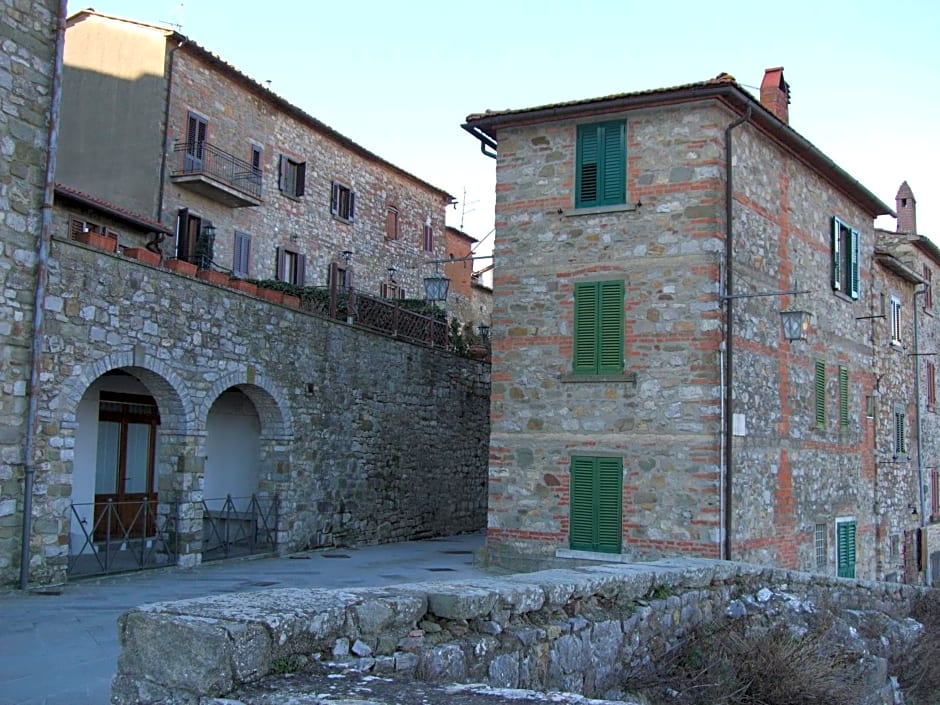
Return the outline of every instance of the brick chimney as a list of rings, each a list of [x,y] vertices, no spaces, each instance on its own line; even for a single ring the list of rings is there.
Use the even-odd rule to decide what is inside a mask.
[[[897,231],[912,234],[916,234],[916,202],[911,189],[905,180],[901,185],[896,196]]]
[[[760,88],[760,103],[784,123],[788,123],[788,107],[790,100],[790,91],[789,86],[783,77],[783,67],[767,68]]]

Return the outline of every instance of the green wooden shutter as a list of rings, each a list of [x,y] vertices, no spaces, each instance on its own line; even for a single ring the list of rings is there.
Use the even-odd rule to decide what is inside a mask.
[[[575,285],[573,372],[583,374],[597,373],[597,359],[598,339],[597,341],[599,287],[597,283]]]
[[[848,371],[844,366],[839,366],[838,373],[839,395],[839,416],[841,426],[848,426],[849,422],[848,398],[849,388],[849,378]]]
[[[838,577],[855,578],[856,551],[856,526],[854,522],[839,522],[837,526]]]
[[[622,546],[622,458],[597,458],[596,505],[596,517],[595,550],[610,553],[620,553]]]
[[[599,156],[599,129],[597,125],[583,125],[578,127],[577,138],[576,198],[576,207],[585,207],[597,205],[598,199],[600,171]]]
[[[907,453],[905,432],[906,418],[906,414],[902,406],[896,406],[894,411],[895,427],[895,457],[903,456]]]
[[[569,499],[570,508],[569,541],[570,548],[574,550],[593,550],[594,538],[594,465],[593,458],[573,456],[571,460],[570,470]]]
[[[850,295],[853,299],[858,299],[860,290],[859,233],[855,230],[851,230],[850,243]]]
[[[841,269],[842,263],[841,256],[841,221],[835,216],[832,221],[832,227],[831,238],[832,242],[831,251],[832,283],[833,289],[837,291],[841,290]]]
[[[609,123],[602,126],[604,148],[601,177],[602,191],[599,205],[613,205],[625,203],[626,159],[625,132],[625,123]]]
[[[814,385],[815,399],[815,423],[817,428],[825,429],[825,398],[826,394],[825,383],[825,362],[818,359],[815,363],[815,381]]]
[[[598,373],[618,373],[623,371],[624,319],[624,281],[611,281],[599,283],[599,312],[598,331],[599,347],[597,369]]]

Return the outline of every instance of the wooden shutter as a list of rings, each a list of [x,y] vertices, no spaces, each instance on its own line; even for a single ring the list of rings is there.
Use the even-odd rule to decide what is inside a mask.
[[[348,220],[354,220],[355,214],[355,192],[349,189],[349,205]]]
[[[860,279],[859,232],[853,229],[850,232],[850,295],[853,299],[858,299],[860,292]]]
[[[851,578],[855,578],[856,548],[856,527],[854,522],[839,522],[837,528],[838,577]]]
[[[286,270],[286,256],[284,248],[280,247],[276,247],[276,266],[275,279],[282,281],[288,281]]]
[[[583,125],[578,127],[577,138],[576,193],[576,207],[585,207],[597,205],[598,197],[600,172],[599,155],[599,129],[597,125]]]
[[[902,407],[898,406],[894,409],[895,433],[895,457],[905,456],[907,452],[905,435],[906,431],[906,414]]]
[[[279,157],[279,171],[278,187],[283,193],[287,187],[288,181],[288,160],[282,153]]]
[[[927,382],[927,391],[926,393],[928,406],[934,406],[936,401],[936,368],[934,362],[928,362],[926,370]]]
[[[842,279],[841,266],[842,268],[841,241],[841,221],[835,216],[832,221],[831,248],[832,285],[834,290],[840,291],[842,287],[841,283]]]
[[[331,184],[331,192],[330,211],[334,216],[338,215],[339,201],[339,186],[334,180]]]
[[[573,373],[589,374],[597,372],[597,357],[598,343],[597,339],[598,317],[598,287],[596,283],[576,284],[575,289],[574,312]]]
[[[825,399],[826,395],[825,382],[825,362],[818,360],[815,363],[815,382],[814,386],[815,398],[815,424],[817,428],[825,429]]]
[[[235,230],[234,245],[233,270],[235,274],[245,276],[249,275],[250,251],[251,237],[246,233]]]
[[[594,542],[594,509],[593,505],[594,489],[594,458],[575,456],[571,458],[569,489],[570,516],[569,529],[569,545],[572,550],[593,550]]]
[[[849,379],[848,370],[841,365],[838,370],[839,400],[840,426],[848,426],[849,422],[848,400],[849,388]]]
[[[399,230],[399,211],[394,207],[389,206],[387,210],[386,238],[390,240],[395,240],[398,238]]]
[[[599,298],[598,355],[597,372],[602,373],[620,373],[623,368],[623,325],[624,303],[624,283],[619,280],[599,283]]]
[[[601,194],[600,205],[611,205],[625,203],[626,156],[624,123],[611,123],[603,126],[603,157],[601,177],[602,190]]]
[[[305,255],[301,254],[296,254],[296,270],[294,273],[293,283],[298,286],[305,286]]]
[[[303,196],[305,192],[305,182],[306,162],[302,163],[295,164],[296,172],[296,176],[294,193],[293,195],[297,197]]]
[[[596,513],[595,550],[610,553],[620,553],[622,545],[622,460],[618,458],[603,458],[596,458]]]

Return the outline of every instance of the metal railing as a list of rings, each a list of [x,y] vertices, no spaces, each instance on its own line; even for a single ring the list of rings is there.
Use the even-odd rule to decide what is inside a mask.
[[[260,200],[262,191],[262,173],[247,162],[236,157],[207,142],[190,143],[183,141],[175,144],[174,151],[176,155],[175,166],[172,176],[196,175],[205,175],[245,193]]]
[[[178,504],[174,502],[161,502],[155,497],[146,497],[141,500],[97,502],[71,505],[73,525],[81,528],[81,534],[70,532],[68,572],[70,578],[133,571],[175,564],[178,551],[175,529],[178,517]]]
[[[279,506],[278,496],[261,496],[253,494],[248,497],[233,497],[229,494],[224,498],[203,500],[203,537],[202,558],[204,562],[226,558],[270,552],[276,549]]]

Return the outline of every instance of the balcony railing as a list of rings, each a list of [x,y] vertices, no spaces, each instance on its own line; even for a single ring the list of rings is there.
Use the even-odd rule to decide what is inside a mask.
[[[214,199],[235,207],[259,205],[261,201],[262,187],[262,173],[247,162],[236,157],[207,142],[179,142],[174,147],[174,167],[170,175],[174,182],[183,184]]]

